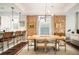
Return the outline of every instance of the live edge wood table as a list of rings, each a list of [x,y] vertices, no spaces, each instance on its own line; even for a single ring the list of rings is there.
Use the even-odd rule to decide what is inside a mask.
[[[34,51],[38,50],[36,48],[36,42],[37,40],[41,40],[41,39],[46,41],[51,40],[55,40],[55,49],[58,50],[57,45],[59,42],[61,40],[65,42],[65,38],[67,38],[65,36],[53,35],[40,36],[38,35],[34,35],[32,36],[28,36],[28,40],[33,40],[34,42]],[[65,51],[66,49],[66,42],[65,44]]]

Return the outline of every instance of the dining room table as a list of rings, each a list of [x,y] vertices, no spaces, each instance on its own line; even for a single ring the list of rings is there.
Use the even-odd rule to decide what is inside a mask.
[[[50,40],[56,41],[55,42],[55,50],[58,50],[58,47],[59,41],[64,41],[65,42],[66,37],[65,36],[53,35],[40,35],[42,36],[38,35],[31,35],[33,36],[28,36],[28,40],[33,40],[34,44],[34,51],[38,50],[36,49],[37,43],[36,45],[37,40],[44,40],[46,42]],[[46,46],[46,43],[45,44]],[[65,47],[66,47],[66,46],[65,45]]]

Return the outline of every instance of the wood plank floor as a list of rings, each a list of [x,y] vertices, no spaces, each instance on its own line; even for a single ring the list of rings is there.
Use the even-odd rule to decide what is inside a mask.
[[[55,50],[52,48],[48,49],[47,52],[46,52],[42,50],[41,49],[36,52],[33,50],[33,47],[30,47],[30,50],[28,52],[27,46],[27,44],[25,48],[23,48],[23,50],[17,55],[79,55],[79,50],[70,45],[67,44],[67,51],[65,53],[64,48],[63,46],[59,51],[58,50],[55,54]]]

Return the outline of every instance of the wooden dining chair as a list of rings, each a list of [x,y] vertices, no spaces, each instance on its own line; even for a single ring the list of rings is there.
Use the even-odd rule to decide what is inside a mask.
[[[36,39],[36,50],[41,49],[43,49],[46,53],[47,49],[47,41],[43,39],[42,41],[42,39],[38,39],[37,41]]]
[[[61,37],[61,39],[57,41],[58,46],[58,50],[60,50],[60,47],[64,47],[66,52],[66,42],[65,33],[54,33],[54,35],[57,35]]]
[[[30,47],[31,48],[33,45],[34,47],[34,41],[32,37],[33,36],[27,36],[28,38],[27,37],[28,43],[28,52]]]
[[[47,42],[47,49],[52,48],[56,49],[55,48],[55,40],[51,39],[50,38]]]
[[[65,53],[66,51],[66,40],[64,39],[60,40],[59,41],[58,46],[58,50],[62,49],[60,48],[63,47],[64,47]]]

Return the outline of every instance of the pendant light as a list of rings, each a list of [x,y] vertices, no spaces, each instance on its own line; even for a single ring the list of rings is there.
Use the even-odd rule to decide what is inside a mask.
[[[21,12],[19,12],[19,21],[21,21]]]
[[[14,7],[11,7],[12,11],[12,21],[14,21],[13,16],[14,18]]]
[[[45,4],[45,23],[46,21],[46,17],[47,17],[46,13],[47,9],[46,11],[47,8],[47,4]]]

